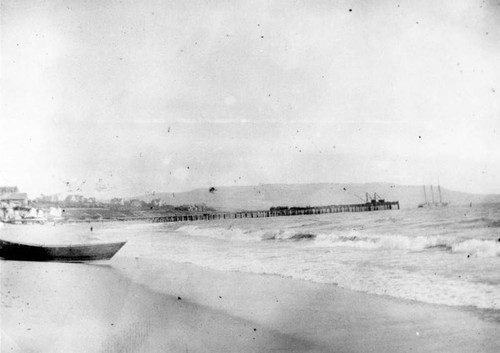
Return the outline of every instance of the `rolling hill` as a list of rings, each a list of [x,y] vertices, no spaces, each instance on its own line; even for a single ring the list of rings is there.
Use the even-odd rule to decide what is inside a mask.
[[[372,196],[374,192],[389,201],[399,201],[402,208],[414,208],[420,203],[424,202],[424,198],[422,186],[412,186],[389,183],[364,183],[360,184],[342,183],[316,183],[314,184],[270,184],[251,186],[228,186],[215,187],[215,190],[203,189],[195,189],[191,191],[178,193],[168,192],[138,196],[133,198],[148,201],[155,198],[163,199],[167,204],[175,206],[189,204],[202,204],[222,210],[236,210],[240,209],[253,210],[268,209],[273,206],[316,206],[338,204],[361,203],[365,202],[365,193],[369,192]],[[500,202],[500,195],[496,194],[485,195],[479,194],[472,194],[451,190],[441,187],[442,198],[443,202],[448,202],[452,205],[460,205],[472,203],[485,203]],[[434,187],[434,197],[437,202],[439,198],[437,187]],[[427,194],[430,199],[430,193],[428,189]]]

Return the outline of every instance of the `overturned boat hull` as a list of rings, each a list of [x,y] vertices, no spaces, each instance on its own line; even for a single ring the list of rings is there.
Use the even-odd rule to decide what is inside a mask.
[[[109,260],[124,246],[126,242],[122,242],[99,244],[62,245],[50,246],[13,242],[0,239],[0,257],[9,260],[32,261],[47,261],[70,262],[77,262],[103,260]]]

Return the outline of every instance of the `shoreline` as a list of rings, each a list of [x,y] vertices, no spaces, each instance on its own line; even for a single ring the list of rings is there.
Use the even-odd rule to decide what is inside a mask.
[[[379,336],[389,335],[392,342],[385,342],[386,346],[375,351],[400,351],[401,347],[394,349],[393,345],[401,344],[407,349],[428,346],[421,351],[444,351],[457,352],[474,350],[473,344],[481,344],[481,351],[488,352],[488,344],[494,347],[490,352],[496,352],[500,347],[500,338],[490,340],[486,337],[500,337],[500,310],[483,309],[426,303],[413,300],[356,291],[335,285],[285,277],[273,274],[259,274],[243,272],[224,272],[185,263],[169,263],[170,270],[177,274],[163,276],[161,281],[152,281],[142,274],[142,281],[147,287],[160,292],[177,287],[179,293],[190,296],[197,302],[232,313],[263,325],[285,328],[282,332],[314,342],[326,346],[335,346],[335,341],[343,338],[343,334],[327,337],[333,333],[326,328],[336,327],[335,333],[350,331],[349,336],[355,337],[359,341],[373,342]],[[365,338],[359,330],[359,326],[364,326],[373,336]],[[455,343],[447,347],[441,335],[454,338]],[[190,280],[200,271],[205,274],[193,285]],[[484,332],[485,341],[472,335],[473,328],[478,328],[476,332],[480,337]],[[217,299],[219,293],[227,296],[224,303]],[[352,351],[343,346],[338,348],[342,351]],[[407,325],[403,330],[400,326],[403,322]],[[289,325],[290,321],[298,324]],[[199,287],[205,288],[201,293]],[[365,350],[353,349],[357,352]],[[207,292],[207,288],[214,288]]]
[[[413,351],[468,352],[472,351],[493,352],[500,351],[500,322],[476,315],[477,311],[362,293],[329,284],[322,284],[272,275],[263,275],[240,272],[223,272],[184,263],[164,262],[132,256],[125,253],[104,264],[35,263],[6,261],[0,261],[2,305],[2,350],[16,352],[79,352],[158,352],[162,351],[183,352],[266,352],[270,351],[321,352],[341,351],[346,352],[390,352]]]

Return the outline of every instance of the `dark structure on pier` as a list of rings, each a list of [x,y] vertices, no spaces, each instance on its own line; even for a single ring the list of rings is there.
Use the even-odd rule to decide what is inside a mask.
[[[353,212],[366,212],[373,211],[399,209],[399,201],[389,202],[382,199],[375,193],[372,198],[370,194],[366,193],[366,202],[362,204],[334,205],[309,207],[290,207],[284,206],[272,207],[268,210],[264,211],[245,211],[230,213],[220,212],[222,213],[209,213],[185,215],[175,215],[156,217],[151,220],[154,222],[171,222],[194,221],[202,221],[226,219],[253,218],[289,216],[308,215],[332,213]]]

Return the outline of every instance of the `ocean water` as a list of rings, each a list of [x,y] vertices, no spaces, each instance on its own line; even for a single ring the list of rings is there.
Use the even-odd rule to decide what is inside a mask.
[[[143,257],[157,262],[160,266],[170,261],[188,263],[223,271],[238,271],[262,274],[271,274],[309,281],[332,284],[358,291],[438,304],[500,310],[500,205],[475,205],[471,207],[455,206],[431,209],[410,209],[357,213],[344,213],[287,217],[151,224],[137,223],[94,223],[92,233],[89,224],[80,224],[49,226],[5,226],[0,229],[1,238],[47,243],[97,242],[109,240],[128,239],[128,244],[116,255],[123,257]]]

